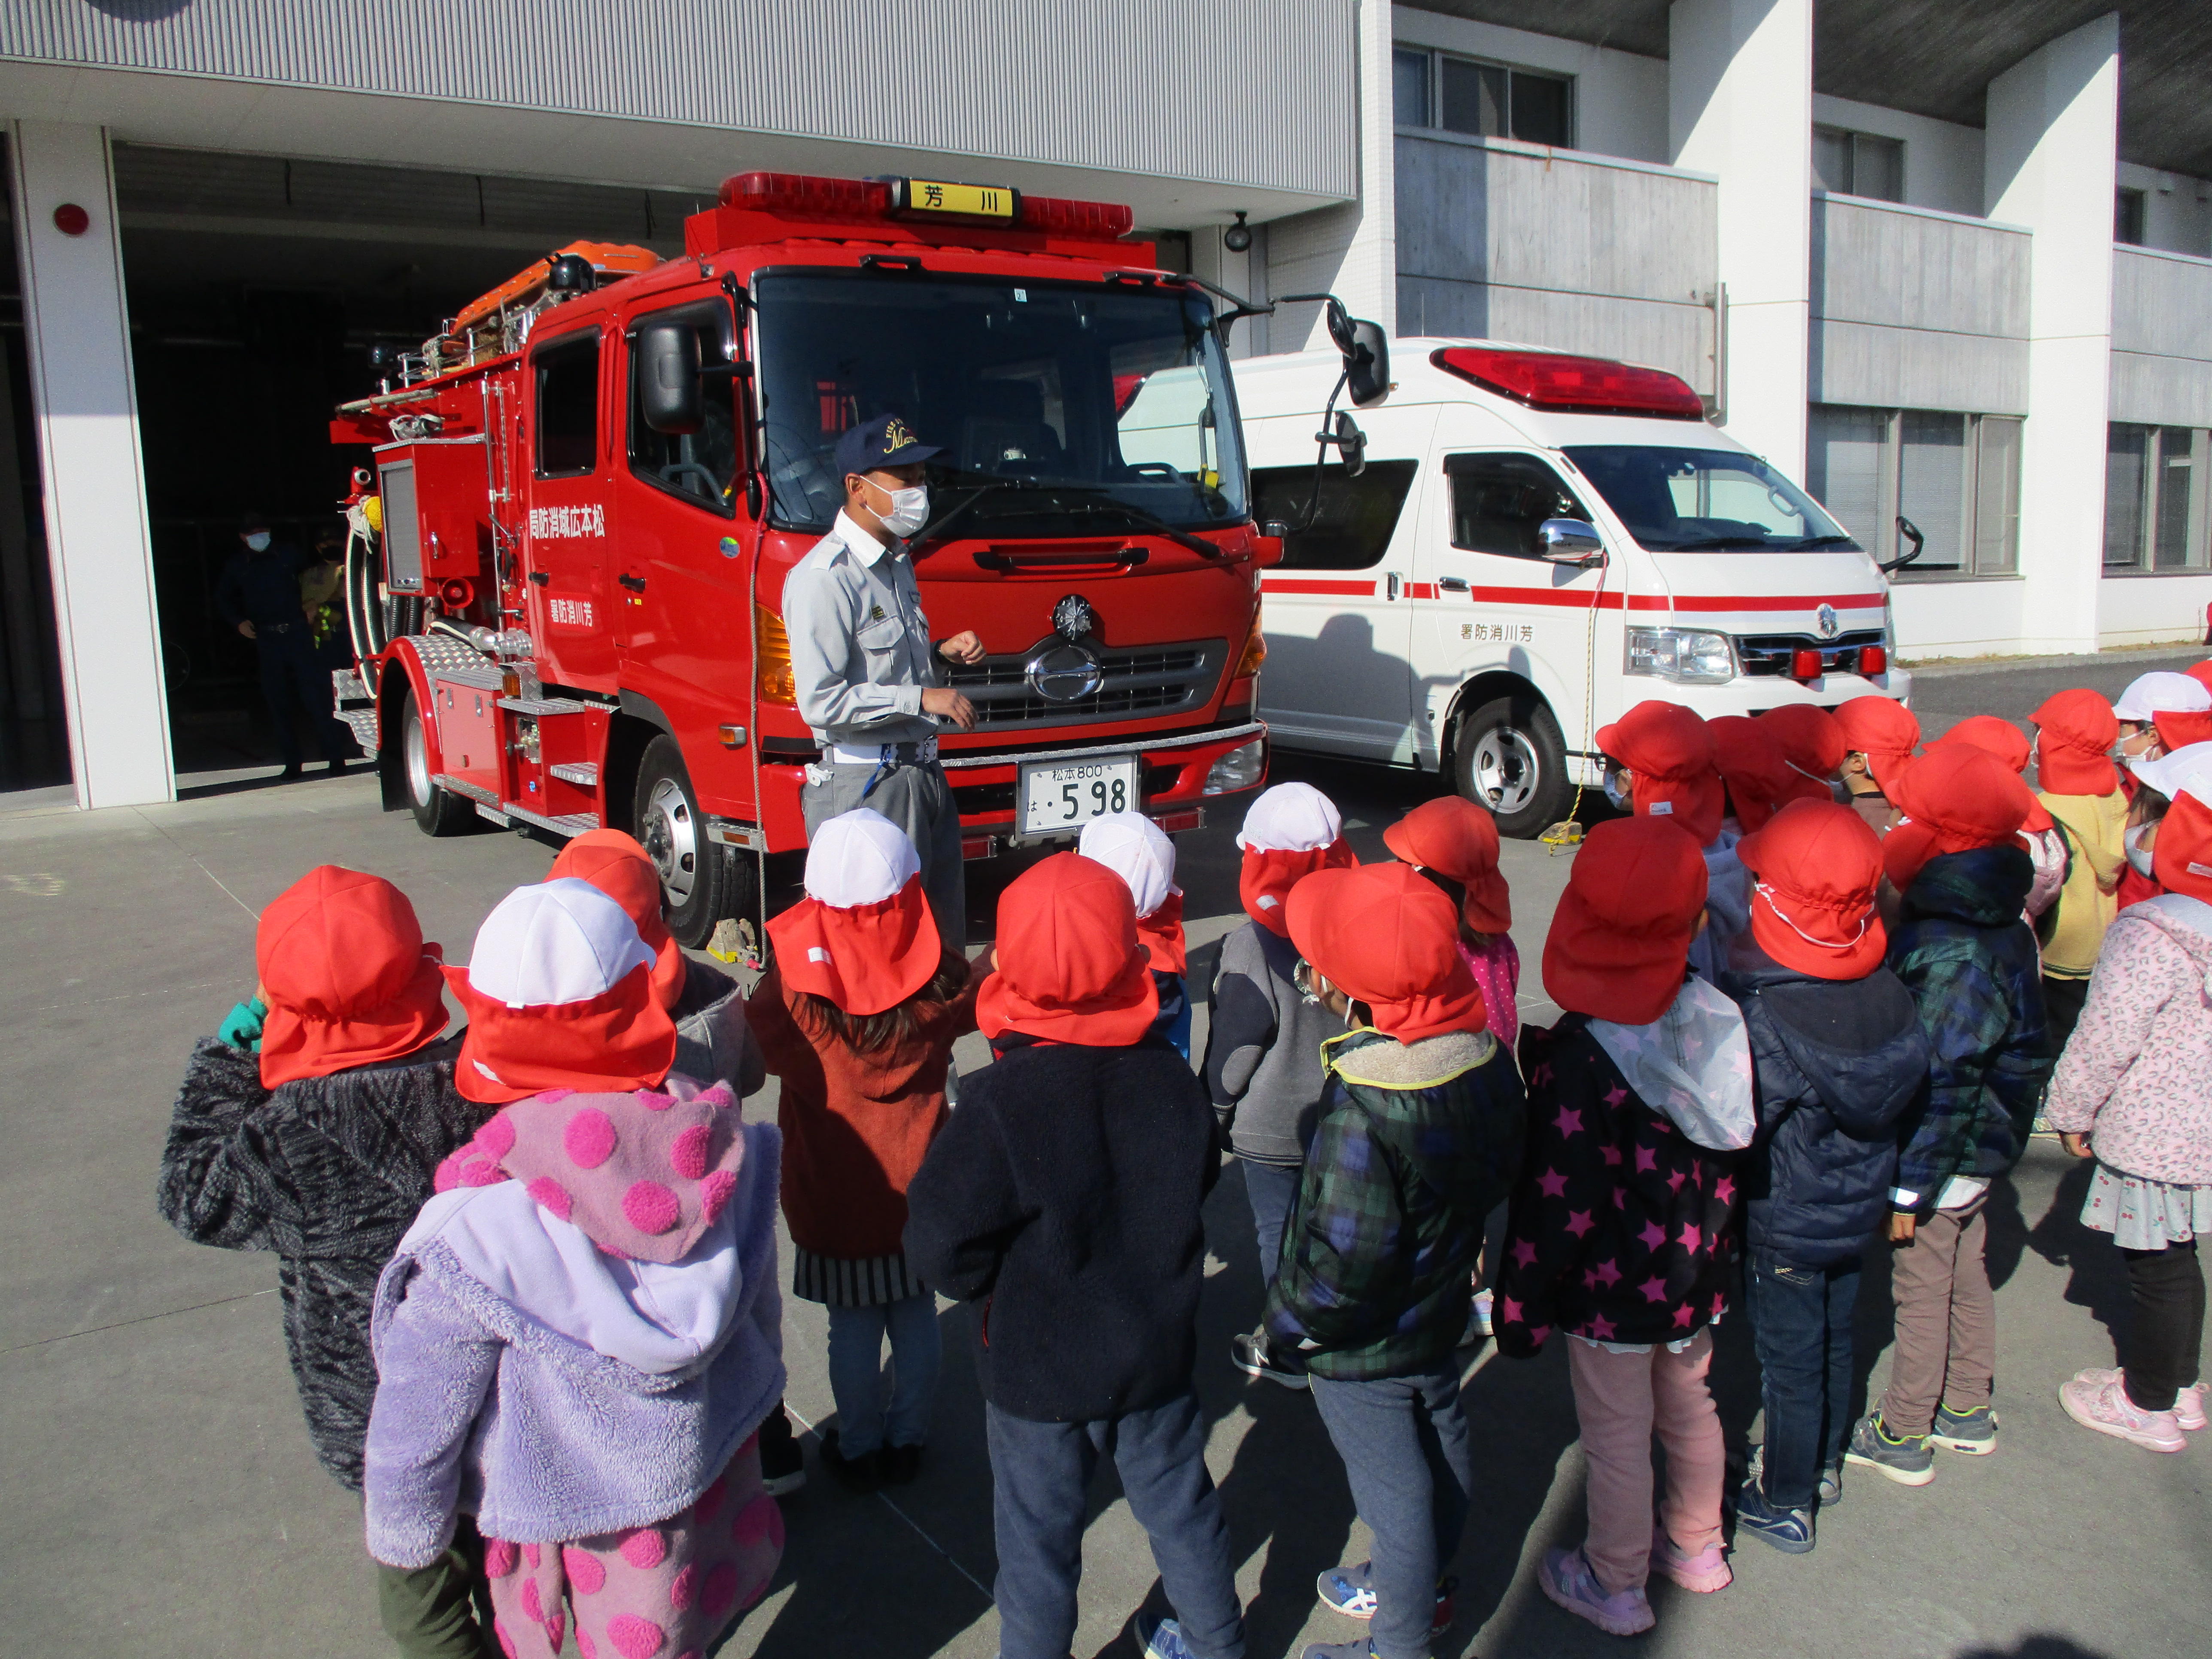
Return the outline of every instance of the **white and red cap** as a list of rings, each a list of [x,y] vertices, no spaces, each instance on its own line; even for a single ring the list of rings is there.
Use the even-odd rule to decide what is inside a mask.
[[[446,968],[446,978],[470,1017],[454,1079],[460,1094],[480,1103],[503,1104],[553,1088],[605,1091],[640,1088],[659,1083],[674,1060],[677,1030],[652,987],[655,957],[620,903],[588,881],[566,878],[518,889],[496,905],[478,930],[467,968]]]
[[[1273,785],[1253,800],[1235,841],[1244,854],[1240,878],[1240,896],[1249,916],[1280,937],[1288,937],[1283,903],[1297,881],[1316,869],[1353,866],[1358,861],[1342,838],[1341,815],[1323,793],[1302,781]]]
[[[784,983],[794,989],[824,998],[849,1015],[863,1017],[884,1012],[911,998],[928,982],[944,958],[943,941],[922,890],[918,854],[908,836],[880,813],[861,807],[821,823],[809,845],[804,879],[806,897],[767,924]]]
[[[1182,922],[1183,894],[1175,883],[1176,854],[1174,842],[1151,817],[1139,812],[1122,812],[1094,818],[1085,826],[1079,841],[1079,854],[1113,870],[1129,887],[1137,913],[1139,941],[1147,951],[1152,969],[1179,975],[1187,970],[1187,951]]]
[[[2212,709],[2212,688],[2186,673],[2157,670],[2140,676],[2130,684],[2112,706],[2117,719],[2136,724],[2149,724],[2159,713],[2195,713]]]
[[[2140,759],[2130,762],[2130,769],[2140,781],[2175,802],[2185,794],[2192,795],[2208,805],[2212,805],[2212,740],[2179,748],[2156,759]]]

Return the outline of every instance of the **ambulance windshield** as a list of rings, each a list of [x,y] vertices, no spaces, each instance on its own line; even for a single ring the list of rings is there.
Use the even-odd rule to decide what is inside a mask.
[[[1799,550],[1855,548],[1859,544],[1826,513],[1781,473],[1752,455],[1739,451],[1636,446],[1574,446],[1565,450],[1640,544],[1654,551],[1725,550]]]
[[[1140,533],[1146,519],[1184,530],[1228,526],[1247,517],[1246,480],[1232,396],[1207,301],[1181,289],[1116,287],[862,271],[766,274],[758,278],[756,356],[762,391],[775,523],[782,527],[826,532],[843,501],[832,454],[841,433],[879,414],[896,414],[940,454],[929,464],[937,516],[975,495],[955,534],[999,537],[1109,537]]]

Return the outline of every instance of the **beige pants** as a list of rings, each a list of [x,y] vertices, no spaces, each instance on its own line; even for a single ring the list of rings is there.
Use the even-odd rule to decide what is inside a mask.
[[[1913,1240],[1893,1249],[1892,1285],[1896,1313],[1891,1376],[1880,1408],[1884,1424],[1894,1437],[1918,1437],[1929,1432],[1939,1402],[1963,1411],[1988,1403],[1991,1396],[1996,1343],[1994,1297],[1986,1267],[1985,1192],[1961,1209],[1936,1212],[1917,1222]]]
[[[1707,1382],[1713,1343],[1708,1328],[1676,1355],[1660,1344],[1647,1353],[1614,1353],[1570,1337],[1565,1339],[1587,1472],[1588,1533],[1584,1550],[1601,1585],[1609,1595],[1646,1583],[1653,1538],[1654,1474],[1651,1445],[1655,1433],[1667,1451],[1668,1480],[1658,1517],[1676,1549],[1692,1557],[1721,1540],[1725,1470],[1723,1434]]]

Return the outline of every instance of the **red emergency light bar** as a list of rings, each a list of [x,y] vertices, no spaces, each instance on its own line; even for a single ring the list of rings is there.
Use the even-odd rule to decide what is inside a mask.
[[[1133,228],[1133,211],[1128,205],[1005,193],[1011,210],[1002,219],[998,212],[975,210],[973,204],[940,214],[928,209],[910,180],[854,179],[758,172],[732,176],[722,185],[718,199],[721,207],[783,215],[815,221],[866,222],[897,218],[925,221],[938,217],[969,223],[999,222],[1009,228],[1087,240],[1110,240],[1127,236]],[[948,186],[967,198],[978,195],[977,187]]]
[[[1450,347],[1436,350],[1430,361],[1445,371],[1537,410],[1585,413],[1609,413],[1701,421],[1705,414],[1701,398],[1686,381],[1667,372],[1612,361],[1562,354],[1476,347]]]

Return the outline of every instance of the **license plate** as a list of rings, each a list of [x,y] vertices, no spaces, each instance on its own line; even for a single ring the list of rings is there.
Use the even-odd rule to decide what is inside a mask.
[[[1020,768],[1021,832],[1026,836],[1077,830],[1091,818],[1139,808],[1137,756],[1124,755],[1062,763],[1030,763]]]

